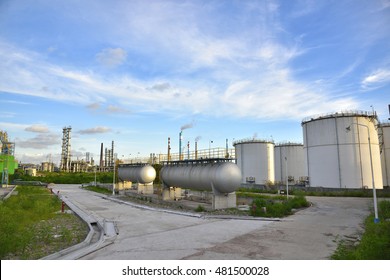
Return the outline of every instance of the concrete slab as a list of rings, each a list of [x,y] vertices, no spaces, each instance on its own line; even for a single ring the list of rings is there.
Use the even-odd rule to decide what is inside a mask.
[[[362,229],[362,222],[369,212],[369,207],[372,202],[370,198],[332,198],[312,197],[308,199],[313,202],[313,206],[285,219],[280,222],[255,220],[213,219],[205,219],[140,209],[108,199],[103,195],[83,190],[76,185],[56,185],[55,189],[59,191],[85,212],[102,222],[106,220],[115,222],[119,233],[113,244],[87,255],[82,259],[108,259],[112,260],[141,259],[279,259],[327,259],[337,247],[337,240],[346,235],[351,235]]]

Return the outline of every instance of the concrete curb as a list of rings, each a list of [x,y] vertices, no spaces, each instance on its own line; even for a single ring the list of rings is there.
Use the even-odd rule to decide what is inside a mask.
[[[18,186],[16,186],[12,187],[12,188],[2,199],[3,201],[9,198],[12,194],[16,188]]]
[[[113,197],[107,196],[106,197],[102,196],[103,199],[105,199],[113,201],[121,204],[125,204],[135,208],[152,211],[160,212],[177,215],[186,216],[197,218],[210,219],[225,219],[248,220],[271,221],[281,221],[281,219],[279,218],[271,218],[257,217],[245,216],[223,215],[212,215],[198,214],[189,212],[185,212],[166,209],[148,206],[143,205],[130,202],[119,199]]]

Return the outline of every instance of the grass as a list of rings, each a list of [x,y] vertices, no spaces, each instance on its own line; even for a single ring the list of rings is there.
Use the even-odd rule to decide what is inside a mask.
[[[55,196],[50,194],[49,190],[43,187],[33,186],[20,186],[16,188],[18,195],[14,195],[0,204],[0,259],[38,259],[50,254],[66,248],[78,243],[85,239],[88,232],[88,226],[73,214],[61,213],[61,201]]]
[[[335,260],[390,260],[390,201],[381,201],[378,206],[378,215],[380,222],[376,224],[374,222],[374,215],[372,214],[366,218],[364,224],[365,230],[359,243],[355,245],[344,240],[340,242],[337,249],[331,258]]]
[[[303,195],[299,195],[287,200],[285,197],[282,201],[274,198],[275,197],[263,198],[256,198],[254,199],[250,213],[252,216],[271,217],[282,217],[290,215],[293,213],[293,209],[297,209],[309,206],[309,203]]]

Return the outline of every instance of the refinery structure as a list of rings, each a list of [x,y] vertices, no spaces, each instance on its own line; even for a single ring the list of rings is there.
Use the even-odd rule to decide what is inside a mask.
[[[64,127],[63,131],[59,171],[68,172],[101,172],[116,171],[119,180],[117,188],[123,190],[131,188],[132,184],[137,184],[141,193],[153,193],[153,185],[156,175],[152,166],[159,165],[163,168],[156,173],[160,182],[167,191],[162,195],[166,198],[180,197],[178,189],[202,189],[213,193],[215,207],[225,204],[231,206],[233,200],[218,203],[219,195],[227,196],[240,186],[261,188],[274,187],[282,188],[287,185],[306,188],[310,187],[332,189],[381,189],[390,185],[390,122],[380,123],[375,112],[357,111],[348,111],[308,117],[302,120],[303,143],[284,142],[279,144],[269,139],[248,138],[234,141],[231,148],[226,138],[226,147],[211,147],[211,140],[208,149],[198,149],[198,138],[192,143],[183,141],[183,131],[192,126],[183,126],[178,134],[179,148],[174,150],[171,145],[171,138],[167,137],[167,152],[163,154],[150,153],[150,157],[123,158],[119,160],[114,149],[114,140],[106,148],[101,142],[99,160],[95,162],[88,151],[83,159],[72,159],[72,148],[71,126]],[[6,133],[2,131],[0,166],[2,174],[2,184],[8,183],[8,174],[12,174],[17,166],[14,156],[15,143],[9,141]],[[50,161],[41,163],[40,170],[51,172],[55,170],[54,164]],[[234,182],[236,188],[230,188],[230,182]],[[172,188],[176,189],[176,196],[172,194]],[[219,189],[220,184],[224,184],[226,188]]]
[[[9,182],[9,175],[12,175],[18,167],[18,163],[15,159],[14,155],[15,147],[15,143],[10,141],[9,141],[7,132],[0,130],[0,164],[1,182],[1,186],[7,186]]]

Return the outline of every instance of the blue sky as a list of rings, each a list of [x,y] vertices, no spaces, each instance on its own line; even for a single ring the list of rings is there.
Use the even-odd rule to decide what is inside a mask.
[[[171,136],[172,152],[178,152],[178,135],[183,125],[192,124],[183,134],[185,143],[200,136],[199,148],[207,149],[211,139],[214,147],[225,147],[225,138],[231,140],[253,137],[287,141],[302,142],[301,120],[308,116],[347,110],[376,110],[381,120],[387,120],[390,98],[390,0],[323,1],[319,0],[283,1],[199,1],[145,1],[119,0],[109,1],[1,0],[0,6],[0,129],[7,131],[12,141],[16,141],[16,157],[23,162],[39,162],[47,160],[49,156],[58,164],[61,151],[62,127],[72,125],[72,154],[81,159],[89,151],[97,161],[102,141],[108,147],[113,139],[118,157],[147,156],[151,153],[166,153],[167,138]]]

